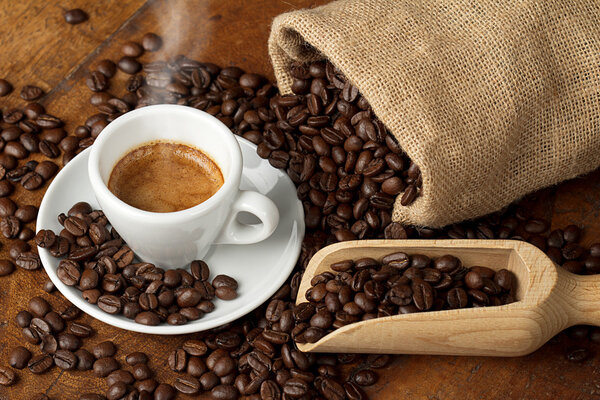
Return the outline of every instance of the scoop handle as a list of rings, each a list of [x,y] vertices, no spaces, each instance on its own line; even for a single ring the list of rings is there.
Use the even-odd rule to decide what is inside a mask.
[[[600,276],[596,275],[576,275],[558,267],[558,277],[557,284],[552,297],[561,303],[561,305],[568,316],[568,326],[582,324],[600,326]]]

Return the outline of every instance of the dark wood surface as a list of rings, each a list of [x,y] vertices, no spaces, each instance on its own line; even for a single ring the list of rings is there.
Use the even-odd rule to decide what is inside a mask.
[[[162,51],[142,56],[143,61],[166,58],[179,54],[225,66],[232,65],[273,78],[266,48],[266,42],[273,17],[285,11],[322,4],[327,1],[292,0],[282,1],[255,0],[250,2],[229,0],[175,1],[108,1],[67,1],[5,0],[0,3],[0,77],[6,77],[15,87],[15,93],[0,99],[0,107],[4,109],[26,104],[17,96],[23,84],[36,84],[48,93],[43,100],[49,112],[64,118],[69,133],[95,111],[88,101],[90,93],[81,78],[102,58],[119,59],[121,45],[128,40],[140,40],[145,32],[157,32],[165,41]],[[594,357],[580,364],[567,362],[564,349],[571,344],[563,335],[530,356],[510,359],[465,357],[397,356],[380,374],[379,382],[365,391],[374,399],[589,399],[600,398],[600,362]],[[537,209],[541,215],[552,219],[553,227],[563,227],[571,223],[585,226],[584,244],[597,242],[600,229],[600,174],[596,172],[545,191],[540,196]],[[46,278],[43,271],[30,272],[18,270],[9,277],[0,278],[0,363],[5,364],[8,352],[21,341],[21,333],[14,322],[14,317],[19,310],[26,308],[28,299],[35,295],[44,295],[56,307],[66,304],[60,293],[44,294],[42,285]],[[94,377],[91,372],[64,372],[55,368],[45,375],[35,376],[25,370],[18,373],[19,382],[11,387],[0,387],[0,399],[30,399],[33,393],[44,392],[53,399],[77,399],[79,394],[88,391],[105,392],[105,381]],[[168,353],[190,336],[160,337],[127,332],[104,324],[86,316],[83,320],[95,328],[97,334],[86,342],[85,349],[103,340],[114,340],[119,346],[118,359],[123,362],[124,355],[137,349],[151,354],[151,365],[160,381],[172,383],[176,377],[166,365]],[[62,10],[80,6],[90,14],[90,21],[74,26],[64,24]],[[26,192],[19,187],[13,196],[18,203],[39,205],[46,186],[38,191]],[[9,242],[1,238],[0,258],[7,257]],[[113,83],[122,84],[128,76],[119,73]]]

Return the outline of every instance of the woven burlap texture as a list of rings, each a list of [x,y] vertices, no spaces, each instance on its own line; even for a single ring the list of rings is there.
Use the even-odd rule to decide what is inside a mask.
[[[593,170],[600,164],[600,2],[593,1],[403,0],[340,0],[318,8],[294,11],[281,15],[274,19],[268,46],[277,81],[282,93],[291,93],[289,67],[292,61],[330,60],[358,88],[410,158],[420,167],[423,181],[422,194],[411,206],[403,207],[398,196],[394,205],[393,220],[434,228],[476,217],[498,210],[528,193]]]

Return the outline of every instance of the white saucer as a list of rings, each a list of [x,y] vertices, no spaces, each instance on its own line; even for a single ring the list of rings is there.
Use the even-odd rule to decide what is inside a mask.
[[[243,138],[236,137],[241,147],[244,164],[240,188],[256,190],[272,199],[280,211],[280,220],[277,229],[268,239],[252,245],[214,245],[204,259],[211,269],[211,279],[218,274],[228,274],[239,282],[238,297],[230,301],[215,300],[215,310],[199,319],[179,326],[163,324],[156,326],[141,325],[120,315],[110,315],[83,300],[80,291],[61,282],[56,274],[59,259],[52,257],[47,249],[38,248],[42,263],[53,283],[66,298],[83,311],[104,322],[120,328],[143,333],[162,334],[182,334],[206,330],[232,321],[252,311],[277,291],[289,276],[297,261],[305,229],[302,203],[297,199],[295,186],[286,174],[275,168],[256,154],[256,146]],[[89,147],[68,163],[54,179],[48,188],[40,206],[36,225],[37,229],[50,229],[58,233],[62,228],[57,219],[60,213],[66,213],[73,204],[80,201],[88,202],[94,208],[100,208],[88,180]]]

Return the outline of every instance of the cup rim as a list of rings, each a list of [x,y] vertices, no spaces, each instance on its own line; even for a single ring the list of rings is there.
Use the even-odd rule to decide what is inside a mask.
[[[105,127],[92,145],[88,162],[88,173],[91,185],[97,197],[100,196],[113,206],[118,207],[129,214],[141,218],[151,218],[158,222],[167,222],[171,223],[207,213],[224,201],[226,196],[239,187],[242,169],[241,151],[238,143],[230,129],[225,126],[220,120],[205,112],[188,106],[168,104],[161,104],[148,106],[131,111],[117,118]],[[100,171],[100,155],[104,147],[111,136],[131,120],[149,115],[154,115],[158,113],[178,113],[187,114],[197,118],[207,120],[216,128],[215,132],[220,135],[231,153],[231,164],[227,178],[224,175],[224,183],[212,196],[203,202],[187,209],[171,212],[153,212],[140,209],[127,204],[111,192],[101,176]],[[195,147],[193,144],[177,142]]]

